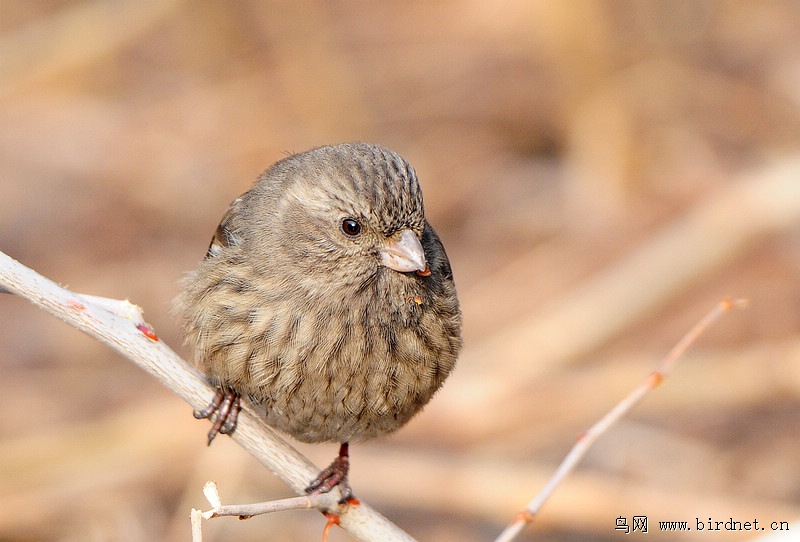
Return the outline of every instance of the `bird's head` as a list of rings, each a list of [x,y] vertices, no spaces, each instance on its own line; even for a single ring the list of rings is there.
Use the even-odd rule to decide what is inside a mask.
[[[287,261],[300,273],[313,278],[323,273],[345,283],[361,284],[386,271],[425,276],[429,272],[421,237],[426,225],[421,191],[413,168],[399,155],[381,146],[356,143],[317,148],[283,160],[267,171],[261,185],[274,196],[264,200],[277,202],[277,208],[263,211],[270,217],[263,226],[274,230],[286,240]]]

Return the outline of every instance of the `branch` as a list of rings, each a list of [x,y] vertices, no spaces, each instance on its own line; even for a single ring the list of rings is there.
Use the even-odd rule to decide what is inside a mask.
[[[338,494],[329,492],[325,493],[305,495],[296,497],[242,505],[223,505],[215,482],[209,481],[204,485],[203,492],[212,507],[208,512],[202,512],[193,508],[191,514],[192,536],[192,542],[202,542],[202,531],[201,520],[225,516],[234,516],[242,520],[248,519],[256,515],[293,510],[307,510],[312,509],[327,510],[324,514],[328,518],[328,522],[323,532],[322,541],[327,542],[329,532],[332,527],[340,524],[341,512],[349,505],[340,503]]]
[[[41,308],[113,348],[155,377],[195,409],[204,408],[214,394],[203,375],[160,341],[152,328],[144,321],[141,309],[130,302],[75,293],[42,276],[0,252],[0,289],[19,295]],[[236,430],[231,436],[238,444],[269,469],[299,495],[305,495],[304,489],[319,471],[312,463],[274,432],[249,406],[243,404]],[[339,518],[340,526],[361,541],[414,541],[411,537],[363,502],[358,505],[345,507]]]
[[[244,519],[257,515],[283,511],[316,509],[321,510],[336,510],[341,506],[338,502],[338,496],[334,493],[328,493],[314,494],[250,504],[240,505],[223,505],[215,482],[207,482],[203,489],[204,494],[211,505],[212,509],[202,514],[205,519],[224,516],[234,516]]]
[[[544,487],[528,505],[525,510],[519,512],[515,518],[498,537],[494,542],[510,542],[521,532],[525,525],[532,522],[543,505],[557,487],[569,473],[571,473],[595,441],[645,397],[648,393],[659,385],[686,351],[707,328],[721,317],[726,312],[734,308],[746,306],[745,300],[734,300],[726,299],[719,303],[699,321],[685,334],[665,357],[655,371],[580,437]]]

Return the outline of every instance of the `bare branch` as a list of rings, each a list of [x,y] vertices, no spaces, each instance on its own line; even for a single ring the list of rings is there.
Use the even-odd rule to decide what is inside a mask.
[[[129,302],[75,293],[38,274],[0,251],[0,288],[24,297],[41,308],[113,348],[151,374],[196,409],[207,405],[214,392],[201,374],[160,340],[153,329],[143,319],[141,309]],[[279,436],[248,405],[243,405],[235,432],[231,436],[236,442],[260,461],[299,495],[305,495],[304,488],[319,471],[313,464]],[[411,537],[365,503],[338,510],[340,526],[358,539],[364,541],[414,541]],[[337,499],[339,494],[337,489],[332,496]]]
[[[555,489],[576,466],[596,440],[637,404],[648,393],[660,384],[676,363],[703,332],[726,312],[733,308],[745,306],[746,301],[726,299],[720,302],[689,330],[665,357],[656,370],[652,373],[636,388],[580,437],[541,491],[527,506],[524,510],[518,513],[513,521],[498,537],[494,542],[510,542],[521,532],[525,525],[533,521],[536,515]]]
[[[202,527],[203,513],[199,510],[193,508],[191,511],[191,522],[192,542],[202,542]]]
[[[203,491],[212,507],[209,511],[203,513],[203,518],[208,519],[224,516],[235,516],[241,519],[247,519],[253,516],[276,512],[292,510],[307,510],[311,509],[337,511],[346,506],[339,503],[335,494],[326,493],[306,495],[257,503],[238,505],[223,505],[215,482],[207,482]]]

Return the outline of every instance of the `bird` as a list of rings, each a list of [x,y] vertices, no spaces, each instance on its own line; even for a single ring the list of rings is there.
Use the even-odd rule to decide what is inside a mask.
[[[204,259],[186,276],[175,305],[187,345],[217,392],[207,408],[193,412],[195,417],[214,421],[207,440],[233,432],[243,397],[275,428],[304,443],[338,442],[339,454],[306,488],[306,493],[325,493],[338,486],[344,502],[354,497],[348,481],[350,443],[375,438],[401,428],[428,403],[454,368],[462,343],[462,318],[450,263],[440,238],[425,218],[422,193],[414,168],[397,153],[381,145],[357,142],[324,146],[286,156],[264,172],[249,191],[235,199],[216,230]]]

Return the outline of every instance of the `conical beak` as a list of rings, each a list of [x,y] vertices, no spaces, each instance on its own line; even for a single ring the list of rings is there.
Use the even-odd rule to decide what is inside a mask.
[[[423,248],[418,238],[414,232],[410,230],[404,230],[399,238],[390,240],[380,251],[381,264],[398,272],[425,271],[427,267]]]

